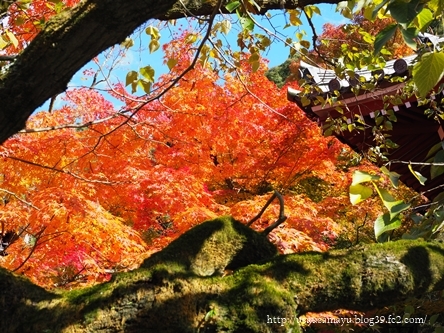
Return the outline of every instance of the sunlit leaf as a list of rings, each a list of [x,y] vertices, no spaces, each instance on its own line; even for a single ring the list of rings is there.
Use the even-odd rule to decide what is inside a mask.
[[[440,52],[430,52],[423,55],[420,61],[415,64],[412,71],[413,76],[413,80],[418,90],[420,96],[424,97],[436,86],[443,76],[444,72],[444,54]]]
[[[231,13],[235,10],[241,5],[240,1],[231,1],[224,7],[228,10],[227,11]]]
[[[16,37],[11,31],[7,30],[6,29],[6,34],[9,40],[13,45],[15,47],[19,46],[18,45],[18,41]]]
[[[149,94],[151,91],[151,89],[152,83],[147,81],[143,79],[139,79],[141,80],[138,80],[138,85],[142,88],[145,93]]]
[[[360,184],[361,183],[370,181],[379,180],[380,178],[380,177],[376,175],[372,175],[366,172],[365,172],[357,170],[353,173],[352,185]]]
[[[149,49],[151,54],[152,53],[159,49],[160,45],[160,43],[157,39],[153,39],[149,44]]]
[[[247,16],[243,16],[242,18],[241,16],[239,20],[241,24],[243,30],[250,31],[252,31],[254,28],[254,22],[251,18]]]
[[[386,175],[389,177],[390,181],[395,188],[398,188],[399,182],[399,178],[400,180],[401,175],[393,171],[389,171],[384,165],[382,168],[381,166],[381,171]]]
[[[426,8],[423,8],[419,14],[416,17],[414,21],[416,27],[419,31],[424,32],[429,26],[433,21],[433,14],[430,9]]]
[[[151,36],[152,39],[159,39],[161,37],[159,29],[155,27],[151,26],[150,26],[146,28],[145,31],[147,35]]]
[[[154,82],[155,71],[151,66],[148,66],[144,67],[139,69],[141,70],[139,70],[141,74],[146,80],[150,82]]]
[[[127,49],[133,46],[134,44],[133,40],[130,38],[128,37],[124,40],[125,41],[121,43],[121,46]]]
[[[386,214],[381,215],[375,220],[374,224],[374,228],[375,238],[377,239],[385,232],[399,228],[401,225],[401,221],[398,217],[392,220],[390,218],[390,214],[388,213],[384,213]]]
[[[231,28],[231,22],[228,20],[223,20],[221,23],[221,29],[224,34],[228,34],[230,32]]]
[[[125,85],[127,86],[131,84],[138,79],[138,73],[135,71],[131,71],[127,73],[126,77],[126,81]]]
[[[300,12],[297,10],[289,10],[289,18],[291,25],[295,26],[299,26],[302,25],[302,22],[299,16],[300,16]],[[299,39],[301,39],[300,37]]]
[[[349,192],[350,202],[354,205],[355,205],[365,200],[371,196],[373,192],[371,188],[360,184],[350,185]]]
[[[425,185],[427,178],[422,175],[418,172],[414,170],[413,169],[411,164],[409,164],[408,167],[411,172],[420,183],[421,185]]]

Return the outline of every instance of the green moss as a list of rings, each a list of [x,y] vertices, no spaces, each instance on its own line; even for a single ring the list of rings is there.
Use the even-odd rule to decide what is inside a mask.
[[[224,216],[213,220],[205,222],[197,226],[181,236],[160,252],[147,259],[141,267],[151,267],[155,265],[160,269],[163,267],[168,272],[172,270],[178,272],[182,272],[188,271],[201,276],[210,276],[216,274],[222,273],[224,269],[234,269],[269,259],[276,255],[277,251],[275,247],[266,237],[237,221],[230,216]]]

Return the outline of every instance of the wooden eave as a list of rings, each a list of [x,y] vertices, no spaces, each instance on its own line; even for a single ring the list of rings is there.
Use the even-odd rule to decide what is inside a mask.
[[[288,99],[298,104],[308,117],[317,122],[322,127],[328,118],[346,117],[348,123],[354,122],[358,116],[368,125],[365,130],[345,131],[339,134],[335,134],[338,139],[358,152],[365,152],[375,144],[372,128],[375,124],[376,111],[380,111],[384,115],[384,95],[394,95],[403,88],[404,83],[391,83],[386,81],[379,83],[375,91],[363,93],[357,96],[350,94],[349,90],[343,91],[335,104],[303,106],[297,91],[290,88],[288,92]],[[393,130],[388,133],[392,141],[400,147],[393,149],[389,149],[389,161],[424,162],[429,151],[434,145],[444,140],[444,133],[443,124],[424,115],[427,105],[418,106],[417,99],[413,98],[400,105],[392,105],[391,107],[398,121],[393,122]],[[421,192],[430,199],[443,191],[443,187],[433,191],[428,190],[444,184],[444,175],[439,176],[432,180],[430,176],[430,167],[413,166],[413,168],[429,179],[423,187],[409,170],[407,164],[397,163],[390,163],[389,169],[400,174],[402,182],[416,191]],[[337,112],[336,107],[342,108],[342,113]],[[443,95],[438,95],[434,98],[443,99]],[[329,93],[323,93],[325,98]],[[380,165],[386,163],[381,161]],[[314,95],[312,101],[316,99]]]

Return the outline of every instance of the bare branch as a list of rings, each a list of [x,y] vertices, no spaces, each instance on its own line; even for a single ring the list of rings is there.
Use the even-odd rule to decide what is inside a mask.
[[[326,63],[334,67],[335,67],[335,64],[328,59],[323,56],[319,50],[317,46],[317,42],[318,36],[316,32],[316,30],[313,23],[311,19],[308,15],[304,9],[303,11],[312,31],[313,35],[312,39],[313,43],[313,48],[319,57]]]
[[[56,172],[65,174],[71,176],[76,179],[91,183],[97,183],[107,185],[115,185],[123,183],[121,182],[114,182],[105,180],[93,179],[88,179],[78,175],[77,174],[67,170],[59,169],[54,167],[48,166],[33,162],[20,158],[13,156],[8,156],[7,158],[21,162],[27,164],[42,168]]]
[[[256,216],[247,223],[247,226],[251,226],[255,221],[259,219],[274,199],[277,197],[279,201],[280,207],[279,216],[277,220],[263,231],[262,234],[267,235],[275,228],[285,221],[287,218],[284,213],[284,201],[282,196],[279,192],[275,190],[273,194],[268,200],[257,216]]]
[[[31,203],[21,198],[16,194],[15,193],[5,189],[1,188],[0,187],[0,191],[4,192],[14,197],[21,202],[28,206],[33,208],[37,210],[41,210],[39,208],[35,206]]]
[[[262,231],[262,234],[267,235],[275,228],[277,227],[284,222],[287,218],[285,215],[284,210],[284,201],[282,196],[279,192],[275,191],[275,193],[279,201],[280,208],[279,215],[278,219],[272,224]]]
[[[13,61],[15,60],[17,56],[15,55],[0,55],[0,61]]]
[[[395,164],[393,163],[404,164],[413,165],[432,166],[444,166],[444,163],[442,162],[416,162],[397,160],[393,160],[386,163],[386,165]]]

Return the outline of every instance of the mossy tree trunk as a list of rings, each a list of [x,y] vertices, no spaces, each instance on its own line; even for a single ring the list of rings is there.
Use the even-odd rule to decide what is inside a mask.
[[[234,274],[222,277],[215,269],[213,276],[199,276],[191,269],[202,256],[202,250],[215,257],[207,264],[215,267],[226,261],[221,244],[227,234],[234,241],[229,246],[231,259],[240,253],[256,263],[262,255],[251,257],[247,252],[259,250],[261,240],[249,232],[237,222],[226,218],[207,222],[185,234],[165,249],[146,261],[139,270],[115,275],[111,282],[82,290],[59,292],[46,291],[13,274],[0,269],[0,331],[5,332],[198,332],[208,331],[239,332],[287,332],[289,322],[284,326],[271,318],[290,318],[308,311],[323,311],[341,308],[360,310],[368,310],[406,302],[407,297],[411,305],[414,298],[421,299],[422,309],[429,316],[444,311],[442,300],[427,303],[424,296],[444,289],[444,245],[437,242],[407,241],[370,245],[325,253],[308,253],[273,257],[264,262],[234,269]],[[229,233],[219,237],[218,232]],[[271,255],[267,249],[265,257]]]

